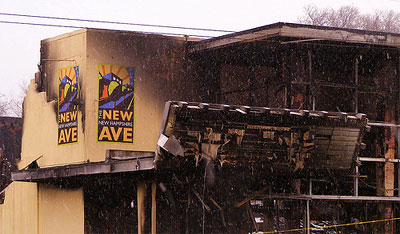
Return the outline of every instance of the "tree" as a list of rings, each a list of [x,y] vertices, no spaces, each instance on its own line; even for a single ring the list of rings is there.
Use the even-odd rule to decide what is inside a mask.
[[[8,112],[10,104],[9,99],[6,95],[2,94],[0,94],[0,116],[6,116]]]
[[[6,94],[0,94],[0,117],[9,116],[21,117],[22,113],[22,104],[23,98],[19,97],[15,97],[4,95]]]
[[[396,33],[400,33],[400,13],[396,12],[392,10],[388,11],[377,11],[372,14],[361,14],[357,7],[349,6],[343,6],[335,10],[331,8],[319,8],[312,4],[304,7],[305,15],[298,18],[298,22],[300,23],[323,26],[327,26],[345,28],[359,29],[375,31],[391,32]]]
[[[14,96],[7,95],[0,93],[0,117],[9,116],[21,117],[22,115],[22,107],[24,98],[26,94],[27,88],[28,86],[26,82],[23,82],[19,84],[20,90],[21,91]]]
[[[375,31],[392,32],[400,33],[400,13],[397,13],[392,10],[390,11],[377,11],[373,14],[370,14],[362,15],[360,19],[360,27],[363,29],[371,30]]]

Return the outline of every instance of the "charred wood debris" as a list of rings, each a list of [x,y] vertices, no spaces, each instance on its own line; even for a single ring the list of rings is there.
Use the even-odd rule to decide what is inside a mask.
[[[241,232],[250,230],[257,231],[275,228],[276,230],[291,227],[306,227],[305,199],[300,199],[301,195],[314,193],[351,195],[353,191],[351,172],[356,167],[358,153],[366,146],[361,142],[364,135],[369,129],[368,120],[364,114],[352,113],[300,110],[202,103],[180,102],[171,101],[166,104],[160,132],[155,161],[155,168],[164,175],[160,180],[162,191],[169,191],[164,198],[173,206],[172,210],[186,226],[178,229],[188,233],[192,231],[219,232]],[[325,212],[318,216],[337,217],[337,221],[354,218],[345,213],[352,206],[342,205],[324,204]],[[317,209],[319,202],[314,202],[311,209]],[[309,184],[314,181],[314,188]]]

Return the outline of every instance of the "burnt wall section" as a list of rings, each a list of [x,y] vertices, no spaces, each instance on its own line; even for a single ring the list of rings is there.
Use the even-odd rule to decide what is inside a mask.
[[[278,38],[244,43],[193,53],[189,56],[195,62],[198,75],[208,79],[211,83],[210,91],[216,103],[235,105],[268,106],[268,107],[330,111],[355,112],[364,113],[372,120],[378,120],[378,104],[388,97],[398,96],[398,50],[388,47],[375,47],[356,44],[343,44],[330,42],[306,43],[292,43],[286,39]]]
[[[211,81],[216,84],[211,86],[209,92],[213,92],[214,99],[209,99],[213,102],[234,105],[266,106],[276,108],[311,109],[310,84],[311,77],[310,74],[309,55],[308,50],[303,48],[289,45],[282,45],[275,39],[258,42],[253,42],[236,45],[231,47],[221,48],[215,50],[199,52],[191,55],[192,60],[196,61],[198,70],[204,70],[199,75],[205,77],[210,76],[206,74],[213,74]],[[210,57],[214,58],[207,63],[201,63],[198,61],[205,61]],[[214,72],[210,72],[211,68]],[[306,98],[308,94],[309,99]]]
[[[362,138],[366,146],[358,156],[363,157],[394,159],[398,157],[398,128],[389,126],[399,124],[399,84],[400,74],[399,49],[394,47],[375,45],[339,42],[331,40],[309,40],[302,38],[286,38],[277,36],[269,38],[240,41],[240,36],[229,38],[234,42],[220,46],[217,42],[230,41],[224,38],[216,42],[211,40],[206,49],[194,50],[190,57],[196,61],[202,61],[208,57],[213,57],[212,64],[216,64],[212,78],[213,82],[217,84],[210,89],[217,103],[232,105],[262,106],[306,110],[329,111],[366,114],[370,122],[379,122]],[[318,194],[337,194],[369,196],[397,196],[399,166],[393,163],[378,163],[362,162],[358,172],[354,171],[358,162],[354,161],[352,170],[322,178],[320,182],[314,182],[313,193]],[[357,218],[366,220],[373,215],[380,218],[393,218],[397,208],[391,203],[377,205],[377,203],[357,205],[350,202],[339,204],[346,210],[341,223]],[[299,180],[303,180],[301,188],[303,188],[305,178],[299,176],[287,179],[287,187],[281,178],[272,178],[272,175],[259,175],[253,167],[244,169],[249,173],[257,174],[259,178],[266,176],[268,180],[283,185],[275,192],[282,193],[279,189],[289,188]],[[364,231],[373,230],[379,232],[394,233],[393,225],[364,226]],[[311,202],[312,220],[325,219],[318,211],[319,203]],[[277,199],[275,204],[263,212],[281,212],[285,204],[278,208],[281,201]],[[209,63],[198,64],[205,70],[212,67]],[[320,203],[325,209],[339,209],[332,206]],[[358,177],[357,192],[354,186],[353,177]],[[276,223],[266,230],[272,230],[280,226]],[[223,184],[232,187],[227,180],[233,179],[225,179]],[[266,222],[274,222],[273,218],[266,217]],[[231,174],[236,175],[236,169],[232,169]],[[207,78],[206,71],[200,74]],[[242,186],[248,185],[247,180]],[[247,214],[244,209],[241,214]]]
[[[135,83],[136,92],[152,90],[152,92],[146,93],[146,97],[150,97],[154,99],[161,98],[160,102],[164,102],[171,99],[190,98],[192,90],[187,90],[187,83],[190,83],[190,77],[187,77],[186,44],[184,38],[129,32],[101,30],[88,30],[88,49],[87,53],[88,69],[88,73],[92,70],[94,64],[99,63],[119,64],[127,66],[130,65],[134,66],[136,78]]]
[[[203,78],[203,85],[208,89],[205,102],[210,102],[237,105],[267,106],[274,107],[281,107],[284,103],[284,91],[282,82],[280,76],[281,63],[279,53],[274,46],[275,42],[269,42],[262,45],[256,43],[252,43],[226,48],[198,53],[190,55],[190,59],[196,64],[197,75]]]
[[[86,49],[86,28],[81,30],[78,30],[71,33],[64,34],[59,36],[41,41],[40,58],[39,71],[37,83],[38,87],[38,92],[46,92],[46,97],[48,102],[58,99],[58,69],[75,65],[84,66]],[[79,85],[82,85],[81,80]]]
[[[193,96],[192,96],[191,100],[201,102],[215,102],[221,99],[221,86],[219,82],[220,77],[221,73],[221,64],[218,58],[215,54],[211,53],[207,56],[201,56],[197,57],[187,56],[187,71],[190,78],[187,83],[188,89],[193,90],[192,92]]]

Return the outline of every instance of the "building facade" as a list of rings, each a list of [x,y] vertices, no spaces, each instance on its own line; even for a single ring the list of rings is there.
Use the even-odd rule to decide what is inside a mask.
[[[327,221],[333,224],[348,223],[352,220],[392,219],[397,217],[399,197],[398,136],[400,61],[400,35],[396,34],[283,23],[279,23],[219,37],[197,41],[176,37],[121,31],[85,29],[41,41],[40,70],[31,82],[25,99],[21,156],[18,160],[18,170],[12,173],[13,182],[5,192],[5,202],[0,207],[2,233],[107,233],[154,232],[166,233],[187,232],[242,232],[280,230],[297,228],[312,221]],[[205,109],[205,113],[195,127],[203,140],[218,131],[211,126],[206,103],[226,104],[228,110],[255,113],[251,106],[275,108],[281,119],[289,113],[302,113],[306,110],[319,115],[334,112],[345,122],[361,113],[367,114],[369,131],[357,138],[348,169],[337,168],[315,162],[310,170],[313,160],[304,160],[305,166],[288,163],[297,170],[284,170],[268,151],[264,156],[272,158],[270,163],[260,163],[256,160],[245,161],[252,149],[245,150],[231,163],[223,163],[221,150],[217,148],[210,165],[204,155],[187,157],[187,152],[160,151],[165,145],[159,135],[167,130],[175,128],[179,122],[162,118],[170,109],[164,109],[164,103],[171,100],[183,100],[176,106]],[[398,222],[383,222],[357,230],[393,233],[398,229]],[[237,142],[254,140],[248,129],[231,132]],[[155,151],[162,157],[160,166],[154,167]],[[342,160],[342,154],[334,154],[330,160]],[[185,139],[178,137],[168,149]],[[246,123],[246,118],[237,118],[238,123]],[[321,205],[326,207],[325,213],[318,210]],[[270,133],[260,138],[273,138]],[[222,114],[220,120],[228,115]]]

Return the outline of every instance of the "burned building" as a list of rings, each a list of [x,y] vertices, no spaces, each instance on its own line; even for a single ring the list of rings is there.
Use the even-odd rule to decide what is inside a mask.
[[[327,225],[337,232],[398,233],[399,171],[398,141],[400,45],[400,35],[387,33],[284,23],[276,24],[203,40],[121,31],[86,29],[42,41],[40,71],[29,87],[25,101],[21,159],[12,175],[13,182],[6,191],[4,204],[0,206],[2,221],[14,219],[13,223],[1,222],[1,231],[8,232],[50,233],[58,232],[81,233],[229,233],[265,232],[287,230],[307,233]],[[60,108],[60,100],[68,94],[68,108]],[[66,75],[70,81],[67,85],[61,82]],[[362,225],[349,225],[360,221],[368,221]]]

